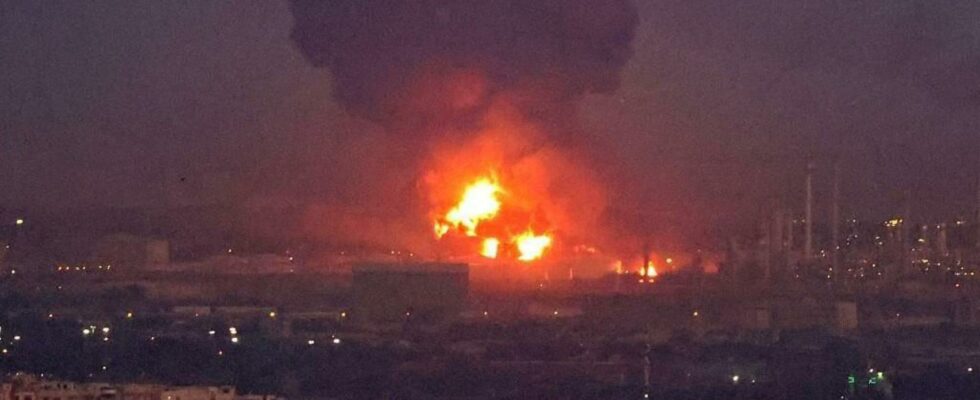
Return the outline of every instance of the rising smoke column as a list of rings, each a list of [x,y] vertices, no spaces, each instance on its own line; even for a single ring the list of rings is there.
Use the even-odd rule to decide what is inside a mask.
[[[335,98],[349,113],[379,123],[400,146],[399,168],[410,168],[413,163],[428,164],[417,170],[424,186],[429,186],[430,205],[443,205],[455,194],[459,177],[446,175],[448,171],[479,174],[481,167],[506,165],[508,170],[499,173],[519,177],[527,187],[507,187],[514,193],[525,192],[534,204],[527,204],[533,219],[541,217],[564,232],[590,231],[577,221],[592,221],[605,204],[599,182],[588,169],[587,157],[579,156],[568,138],[577,134],[575,109],[579,100],[588,93],[611,93],[619,87],[620,72],[631,55],[631,43],[637,22],[636,10],[628,0],[332,0],[291,0],[291,8],[295,21],[292,37],[300,51],[314,65],[331,71]]]
[[[296,22],[291,36],[306,58],[315,66],[329,68],[334,79],[334,96],[349,112],[380,123],[391,131],[424,135],[465,128],[479,119],[489,105],[489,98],[503,92],[517,92],[527,99],[528,117],[558,122],[570,104],[587,93],[610,93],[618,87],[620,71],[632,53],[630,45],[638,19],[634,7],[626,0],[292,0],[291,9]]]

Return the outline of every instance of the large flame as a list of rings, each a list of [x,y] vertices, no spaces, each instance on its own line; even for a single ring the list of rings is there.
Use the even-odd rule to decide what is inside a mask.
[[[640,275],[648,278],[652,278],[657,277],[658,273],[655,266],[653,261],[648,261],[646,266],[641,266],[640,271]]]
[[[495,238],[485,238],[482,244],[481,255],[485,257],[493,259],[497,257],[498,250],[499,246],[499,240]]]
[[[536,235],[533,231],[529,230],[513,238],[515,244],[519,253],[518,259],[522,261],[532,261],[541,258],[545,251],[551,244],[552,240],[550,236],[544,235]]]
[[[546,143],[545,136],[508,97],[493,102],[477,131],[448,138],[432,148],[421,183],[430,204],[429,218],[435,237],[443,243],[438,246],[443,255],[461,256],[478,255],[503,261],[511,260],[527,262],[548,258],[553,252],[557,262],[559,244],[594,242],[598,235],[596,227],[605,205],[604,185],[573,150],[561,151]]]
[[[463,236],[480,238],[479,255],[495,260],[500,254],[513,256],[518,260],[528,262],[540,259],[551,245],[553,240],[550,235],[536,232],[530,228],[524,228],[527,221],[517,222],[500,215],[505,204],[498,196],[507,194],[503,187],[494,178],[480,177],[465,187],[457,203],[434,221],[434,232],[437,239],[441,239],[448,234],[452,233]],[[524,231],[516,235],[507,233],[516,231],[514,224]],[[484,223],[491,225],[486,229],[480,229]]]
[[[499,212],[501,204],[496,195],[502,190],[498,185],[489,179],[484,178],[477,181],[466,188],[459,203],[446,213],[443,221],[435,221],[435,230],[437,237],[442,237],[451,229],[462,229],[466,235],[472,237],[477,235],[477,227],[481,221],[491,219]]]

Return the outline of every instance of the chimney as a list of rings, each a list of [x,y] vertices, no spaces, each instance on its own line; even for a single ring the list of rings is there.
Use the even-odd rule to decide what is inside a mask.
[[[792,253],[794,249],[794,245],[795,239],[794,235],[795,227],[794,217],[793,213],[787,213],[785,221],[786,225],[785,229],[786,239],[786,243],[785,247],[788,253]]]
[[[738,240],[734,237],[730,237],[728,242],[729,246],[728,264],[731,271],[731,280],[733,288],[736,292],[738,288],[739,270],[743,261],[743,256],[739,247]]]
[[[939,225],[937,235],[935,242],[935,248],[938,254],[943,257],[948,257],[950,253],[948,245],[948,230],[947,225],[944,223]]]
[[[832,194],[831,224],[831,247],[833,276],[838,276],[840,272],[840,218],[840,161],[834,162]]]
[[[783,227],[784,229],[784,213],[778,200],[773,200],[773,213],[771,218],[768,222],[768,258],[764,275],[767,285],[772,278],[773,268],[780,268],[783,261],[785,252]]]
[[[905,192],[905,203],[900,230],[902,247],[901,262],[901,273],[909,273],[911,270],[911,254],[912,242],[911,233],[912,193],[912,189],[907,189]]]
[[[811,260],[813,255],[813,175],[814,163],[811,162],[807,164],[807,168],[805,184],[806,197],[805,204],[805,234],[804,253],[803,258],[807,261]]]

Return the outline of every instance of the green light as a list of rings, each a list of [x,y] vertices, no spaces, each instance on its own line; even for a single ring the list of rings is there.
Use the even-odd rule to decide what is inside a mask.
[[[877,378],[880,382],[880,380],[884,380],[884,376],[883,372],[879,372],[881,371],[877,372]]]
[[[869,385],[876,385],[878,383],[878,379],[875,377],[873,377],[869,379]]]
[[[854,375],[849,375],[847,379],[848,383],[852,385],[856,383],[856,379]]]

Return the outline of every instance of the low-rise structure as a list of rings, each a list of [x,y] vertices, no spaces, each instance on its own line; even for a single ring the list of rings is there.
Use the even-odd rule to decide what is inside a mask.
[[[126,383],[121,384],[99,383],[80,383],[68,381],[43,379],[31,374],[18,373],[9,377],[0,386],[0,400],[283,400],[277,395],[238,395],[234,386],[170,386],[158,384]]]

